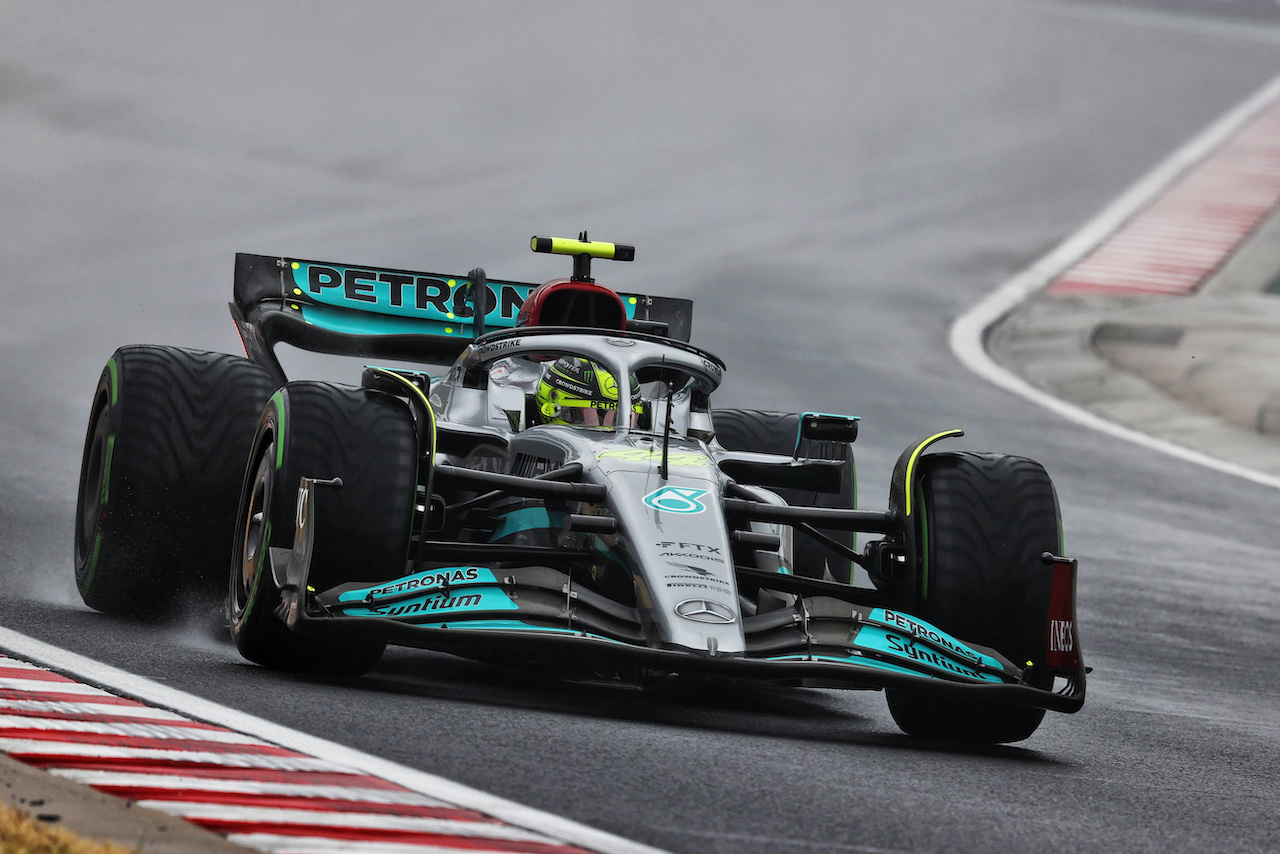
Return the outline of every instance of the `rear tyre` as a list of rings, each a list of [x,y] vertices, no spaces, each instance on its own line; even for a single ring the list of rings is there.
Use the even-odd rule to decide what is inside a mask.
[[[155,346],[131,346],[118,349],[107,363],[95,391],[83,455],[77,500],[74,552],[76,584],[85,603],[98,611],[129,618],[157,618],[173,615],[189,597],[212,598],[222,592],[225,555],[230,548],[243,467],[261,408],[276,386],[270,372],[246,359],[219,353]]]
[[[751,410],[723,409],[712,412],[716,438],[726,449],[791,456],[795,451],[800,419],[800,414]],[[806,442],[800,451],[812,458],[846,461],[847,466],[839,494],[795,489],[772,489],[789,504],[832,508],[853,509],[856,503],[856,474],[851,444],[844,442]],[[828,573],[838,582],[850,584],[852,565],[850,560],[798,530],[793,539],[793,573],[800,576],[821,579]],[[856,534],[846,531],[823,531],[829,536],[851,549],[855,548]]]
[[[920,459],[922,474],[916,497],[920,508],[919,537],[921,556],[917,613],[927,621],[961,639],[995,649],[1021,667],[1036,661],[1028,682],[1036,687],[1051,688],[1053,678],[1044,665],[1046,623],[1049,603],[1051,574],[1040,558],[1044,552],[1061,553],[1060,511],[1052,481],[1039,463],[1023,457],[965,452],[931,454]],[[1044,716],[1044,710],[982,703],[889,689],[885,695],[897,726],[910,735],[987,743],[1005,743],[1024,740],[1036,730]]]
[[[358,676],[376,664],[386,644],[382,640],[312,638],[292,632],[276,613],[282,601],[271,572],[268,548],[293,548],[300,477],[342,478],[341,488],[321,488],[317,494],[312,558],[308,584],[318,592],[348,581],[384,582],[404,575],[414,513],[417,479],[417,443],[411,411],[401,400],[384,393],[317,382],[293,382],[272,396],[261,415],[242,491],[230,569],[231,634],[237,648],[247,659],[274,669]]]

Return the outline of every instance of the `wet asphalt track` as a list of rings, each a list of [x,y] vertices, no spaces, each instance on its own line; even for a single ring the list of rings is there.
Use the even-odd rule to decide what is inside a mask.
[[[887,2],[809,5],[484,6],[444,4],[179,6],[0,3],[0,579],[0,624],[235,707],[673,851],[1260,851],[1280,849],[1280,591],[1275,492],[1094,435],[989,386],[959,367],[945,345],[955,315],[1062,238],[1171,150],[1280,71],[1280,36],[1252,20],[1277,20],[1267,4],[1184,2],[1216,20],[1148,13],[1132,3]],[[1059,483],[1069,552],[1080,558],[1082,639],[1094,671],[1087,708],[1074,718],[1054,716],[1023,746],[970,751],[898,736],[878,694],[672,688],[642,696],[564,688],[435,655],[393,653],[372,676],[348,684],[293,680],[242,664],[209,618],[160,629],[112,621],[80,606],[71,581],[71,520],[86,407],[99,367],[115,346],[138,341],[237,350],[226,309],[235,250],[461,272],[481,263],[494,275],[538,280],[564,271],[524,248],[530,233],[572,233],[637,244],[637,263],[597,271],[605,282],[695,298],[695,340],[731,364],[721,404],[852,412],[864,417],[860,448],[861,506],[882,507],[890,465],[903,445],[943,427],[965,426],[968,446],[1037,456]]]

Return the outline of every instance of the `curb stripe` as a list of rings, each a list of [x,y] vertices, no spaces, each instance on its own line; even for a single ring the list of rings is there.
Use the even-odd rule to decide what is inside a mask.
[[[366,841],[355,842],[333,838],[303,837],[264,833],[260,834],[230,834],[228,840],[237,844],[273,854],[421,854],[425,849],[435,854],[480,854],[484,852],[499,854],[531,850],[513,842],[511,846],[484,846],[437,843],[426,849],[415,843],[376,842]],[[535,854],[567,854],[580,850],[568,848],[534,849]]]
[[[666,854],[660,850],[424,772],[372,756],[339,743],[321,739],[203,699],[0,627],[0,649],[156,706],[242,734],[251,734],[287,754],[276,756],[237,751],[233,745],[219,745],[217,749],[191,751],[62,742],[29,738],[6,739],[0,729],[0,750],[17,754],[13,757],[72,779],[82,775],[106,784],[114,774],[122,786],[154,785],[166,791],[151,800],[166,803],[175,816],[197,809],[252,809],[189,799],[187,795],[206,788],[268,786],[341,787],[347,792],[323,791],[329,800],[360,802],[371,790],[385,794],[373,797],[382,802],[416,795],[434,801],[442,813],[453,829],[447,834],[398,831],[391,839],[365,828],[313,827],[334,813],[258,804],[257,817],[290,815],[292,823],[260,821],[255,825],[201,818],[200,823],[226,834],[233,843],[279,854],[328,854],[333,851],[366,854],[424,854],[430,852],[527,851],[544,854]],[[101,689],[29,679],[30,700],[66,700],[56,694],[78,693],[77,701],[104,697]],[[376,805],[338,812],[342,820],[376,821],[379,828],[395,815]],[[144,783],[137,775],[197,780],[194,785]],[[483,839],[478,832],[492,837],[507,832],[538,836],[537,840]],[[421,821],[417,803],[399,815],[400,821]],[[28,671],[31,667],[0,656],[0,665]],[[174,731],[175,740],[187,741],[203,732]]]
[[[236,768],[290,771],[335,770],[331,764],[322,760],[286,755],[280,756],[121,747],[110,745],[79,745],[74,743],[0,738],[0,750],[23,762],[40,765],[71,764],[81,760],[112,761],[131,767],[135,760],[156,760],[169,763],[171,767],[220,765]]]
[[[153,739],[172,744],[183,740],[204,743],[217,743],[269,747],[273,750],[282,750],[253,737],[208,725],[190,727],[174,726],[172,722],[162,721],[154,724],[130,720],[119,722],[106,722],[67,717],[63,714],[53,717],[43,717],[35,714],[11,715],[0,713],[0,731],[11,737],[23,737],[16,734],[25,731],[31,733],[48,732],[52,738],[58,732]],[[202,738],[194,738],[197,733]]]
[[[29,728],[8,727],[2,730],[5,734],[3,741],[25,741],[49,744],[70,744],[82,748],[86,746],[121,747],[130,750],[146,750],[151,749],[185,753],[190,752],[223,753],[235,756],[265,756],[292,757],[296,755],[286,749],[263,744],[235,743],[229,744],[212,741],[187,739],[110,734],[87,731],[53,731]]]
[[[544,835],[492,821],[470,821],[463,819],[404,816],[369,813],[328,813],[306,810],[264,808],[217,804],[198,804],[157,800],[140,801],[139,805],[179,815],[192,822],[202,824],[214,823],[241,826],[270,826],[274,828],[292,828],[284,832],[293,835],[324,835],[319,832],[331,829],[340,834],[360,833],[383,834],[425,834],[493,840],[511,840],[551,843],[556,842]]]
[[[17,717],[28,717],[36,720],[57,721],[78,721],[86,723],[115,724],[129,724],[172,727],[197,732],[216,732],[216,728],[209,725],[177,718],[168,718],[144,716],[145,712],[141,710],[124,715],[118,713],[86,712],[78,714],[72,711],[63,711],[48,707],[54,704],[39,704],[46,709],[29,707],[17,708],[0,703],[0,714]]]
[[[16,667],[10,666],[7,659],[4,664],[0,666],[0,684],[6,684],[12,680],[27,682],[32,681],[40,681],[57,682],[79,686],[80,684],[62,675],[49,671],[36,669],[31,667]]]
[[[63,700],[51,701],[24,699],[0,698],[0,713],[18,714],[27,710],[52,714],[64,713],[111,716],[117,716],[123,718],[145,718],[166,722],[176,726],[180,725],[196,727],[213,728],[213,725],[190,720],[171,712],[142,705],[125,705],[104,703],[97,699],[89,702],[75,702]]]
[[[1185,296],[1197,290],[1232,252],[1259,226],[1280,201],[1280,103],[1267,108],[1245,128],[1188,171],[1145,208],[1049,286],[1045,293],[1051,297],[1106,293]]]
[[[1188,170],[1280,98],[1280,76],[1276,77],[1172,154],[1052,251],[1007,281],[961,315],[950,328],[949,343],[952,352],[964,366],[992,384],[1032,402],[1065,419],[1101,433],[1186,461],[1272,488],[1280,489],[1280,477],[1275,476],[1119,425],[1084,408],[1050,394],[996,363],[985,350],[986,331],[1096,248]]]
[[[581,849],[553,842],[515,839],[494,839],[421,832],[336,828],[312,828],[264,823],[254,824],[213,820],[195,820],[191,822],[216,833],[236,837],[239,844],[258,847],[250,841],[254,835],[303,838],[322,838],[358,842],[360,852],[367,843],[387,842],[428,847],[433,853],[439,848],[463,851],[473,854],[477,851],[496,852],[520,852],[524,854],[580,854]]]
[[[0,749],[15,759],[112,795],[173,815],[222,835],[238,845],[279,854],[442,852],[552,854],[588,854],[588,850],[540,831],[506,822],[476,809],[452,803],[338,763],[263,740],[255,735],[119,698],[31,664],[0,655]]]
[[[62,763],[51,771],[76,780],[79,774],[119,774],[132,772],[160,775],[173,775],[173,779],[186,778],[195,778],[218,781],[227,781],[238,784],[285,785],[307,785],[380,789],[387,792],[416,793],[392,782],[350,771],[319,771],[311,770],[297,771],[256,768],[239,768],[206,766],[188,762],[91,760],[70,760]]]
[[[5,696],[20,696],[47,695],[61,699],[68,695],[94,699],[99,697],[108,696],[107,692],[85,685],[68,681],[31,679],[25,676],[21,678],[0,678],[0,688],[15,692],[13,695],[6,694]]]
[[[176,775],[54,769],[55,774],[101,790],[127,794],[135,800],[145,796],[161,798],[163,792],[203,792],[213,796],[221,794],[254,797],[293,797],[311,800],[347,801],[362,803],[371,807],[383,804],[395,804],[418,807],[458,809],[428,796],[409,791],[320,784],[281,783]]]
[[[0,701],[8,701],[28,703],[42,703],[72,704],[76,702],[63,693],[47,694],[40,690],[31,690],[8,688],[0,688]],[[88,695],[83,698],[84,705],[111,706],[114,713],[125,714],[124,709],[132,709],[147,710],[159,715],[171,714],[170,713],[132,700],[103,693],[96,695]]]
[[[210,791],[206,789],[188,790],[176,790],[160,787],[113,786],[100,784],[93,787],[99,791],[135,801],[143,801],[167,812],[181,811],[175,806],[155,806],[160,803],[174,805],[193,802],[261,809],[390,815],[418,818],[474,822],[478,824],[495,824],[494,820],[479,813],[447,806],[435,806],[334,799],[306,793],[293,796],[272,794]]]

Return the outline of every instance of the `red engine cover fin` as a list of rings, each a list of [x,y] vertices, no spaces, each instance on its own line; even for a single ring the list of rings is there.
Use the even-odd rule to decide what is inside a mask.
[[[610,289],[597,283],[565,279],[555,279],[542,284],[531,292],[522,305],[516,320],[517,327],[562,326],[616,330],[625,330],[627,322],[626,311],[621,297]]]

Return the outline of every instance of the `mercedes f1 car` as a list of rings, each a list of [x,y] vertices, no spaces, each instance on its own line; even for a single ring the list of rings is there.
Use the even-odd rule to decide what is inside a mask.
[[[137,619],[171,614],[194,592],[227,589],[233,643],[246,658],[272,668],[359,674],[372,667],[389,643],[547,671],[569,680],[638,686],[673,676],[703,676],[807,686],[885,690],[894,720],[909,734],[987,742],[1011,742],[1031,736],[1047,710],[1075,712],[1085,701],[1085,673],[1075,616],[1076,562],[1063,556],[1057,495],[1043,466],[1017,455],[930,451],[936,442],[963,434],[949,429],[907,446],[893,472],[886,510],[854,507],[853,417],[712,408],[726,365],[690,342],[691,301],[612,291],[592,279],[592,260],[633,260],[633,247],[589,240],[534,237],[533,250],[573,257],[573,276],[537,284],[489,279],[480,268],[458,276],[237,254],[232,309],[246,357],[156,346],[123,346],[107,362],[93,399],[80,482],[75,543],[76,581],[87,605]],[[274,350],[280,344],[415,367],[368,366],[359,386],[288,380]]]

